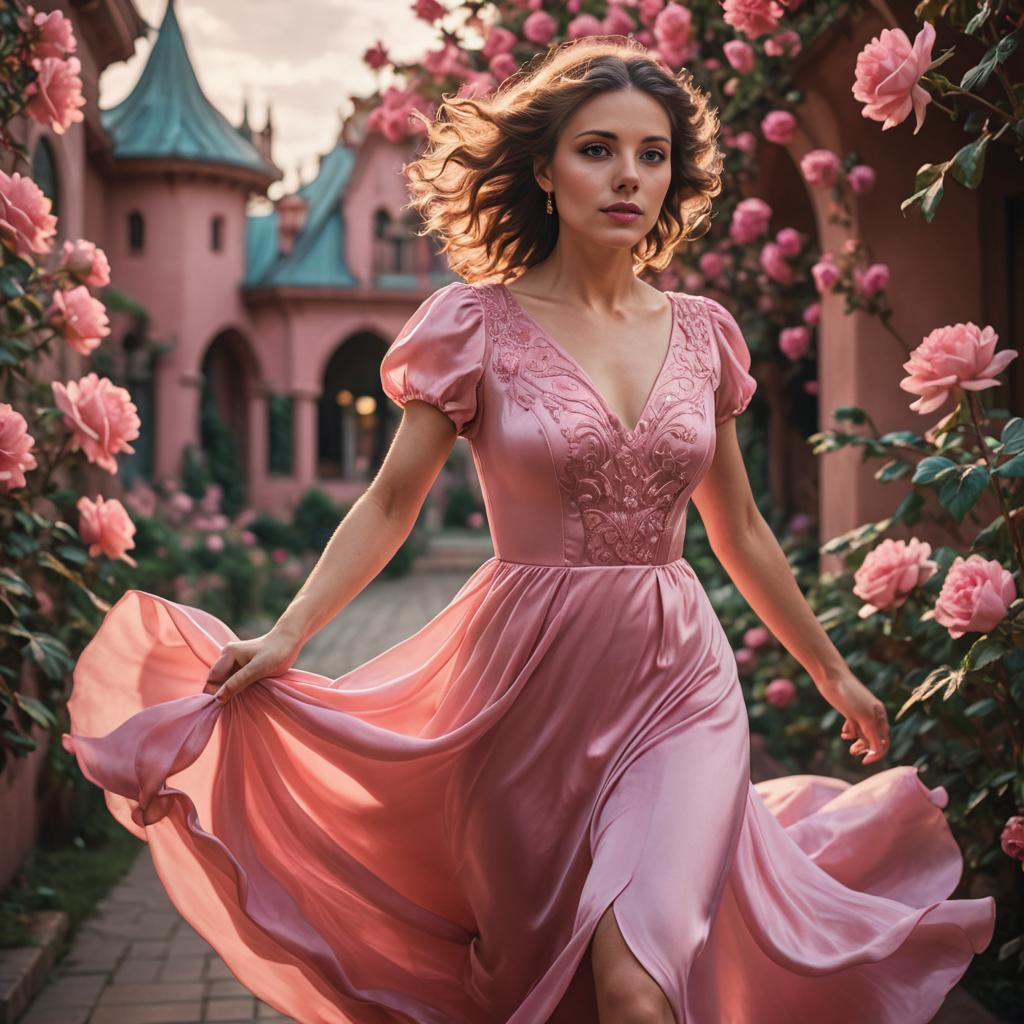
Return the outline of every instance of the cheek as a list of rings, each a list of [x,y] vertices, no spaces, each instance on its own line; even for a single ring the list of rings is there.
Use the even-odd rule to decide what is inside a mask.
[[[599,195],[606,187],[604,180],[598,165],[585,163],[581,161],[570,161],[563,169],[560,179],[563,188],[567,189],[572,197],[582,199],[588,199],[593,195]]]

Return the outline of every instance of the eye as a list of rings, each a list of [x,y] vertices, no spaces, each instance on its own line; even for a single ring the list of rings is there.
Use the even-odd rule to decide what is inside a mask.
[[[653,154],[657,157],[657,160],[647,160],[643,162],[663,162],[667,157],[660,149],[650,149],[645,151],[644,155]],[[595,142],[587,145],[581,148],[580,152],[590,155],[589,151],[596,148],[606,151],[608,147],[604,144]]]

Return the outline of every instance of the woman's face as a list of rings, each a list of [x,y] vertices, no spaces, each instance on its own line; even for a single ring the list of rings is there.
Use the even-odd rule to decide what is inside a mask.
[[[551,192],[561,235],[570,230],[585,240],[614,249],[630,249],[648,234],[657,221],[671,180],[671,131],[669,117],[659,102],[642,90],[631,88],[598,94],[580,106],[565,125],[549,165],[536,176],[541,187]],[[638,215],[618,217],[603,211],[617,203],[631,203],[640,209]]]

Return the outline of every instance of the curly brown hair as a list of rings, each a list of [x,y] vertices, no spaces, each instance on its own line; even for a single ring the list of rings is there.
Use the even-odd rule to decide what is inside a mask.
[[[561,130],[578,106],[597,94],[628,88],[641,89],[663,104],[671,123],[671,180],[657,223],[633,249],[634,271],[665,269],[679,243],[701,237],[709,228],[712,199],[720,193],[723,157],[716,140],[720,126],[718,112],[685,68],[674,74],[637,40],[621,36],[593,36],[563,43],[535,56],[488,97],[460,97],[445,93],[433,121],[414,110],[426,127],[426,143],[418,158],[402,166],[412,199],[405,208],[416,209],[424,225],[420,235],[437,234],[451,269],[468,282],[509,281],[550,254],[558,238],[558,218],[544,215],[545,196],[534,177],[534,163],[552,158]]]

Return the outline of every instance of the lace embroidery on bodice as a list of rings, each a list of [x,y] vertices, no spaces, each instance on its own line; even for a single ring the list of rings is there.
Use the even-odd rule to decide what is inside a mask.
[[[511,400],[528,410],[543,409],[566,439],[568,456],[556,466],[557,479],[571,509],[582,518],[586,559],[589,564],[653,564],[679,494],[687,490],[698,467],[690,456],[699,439],[698,425],[704,411],[705,385],[712,376],[711,339],[707,308],[701,298],[672,293],[673,325],[669,354],[636,427],[628,431],[608,409],[604,400],[581,369],[521,314],[499,285],[483,285],[479,291],[492,343],[492,369]]]

